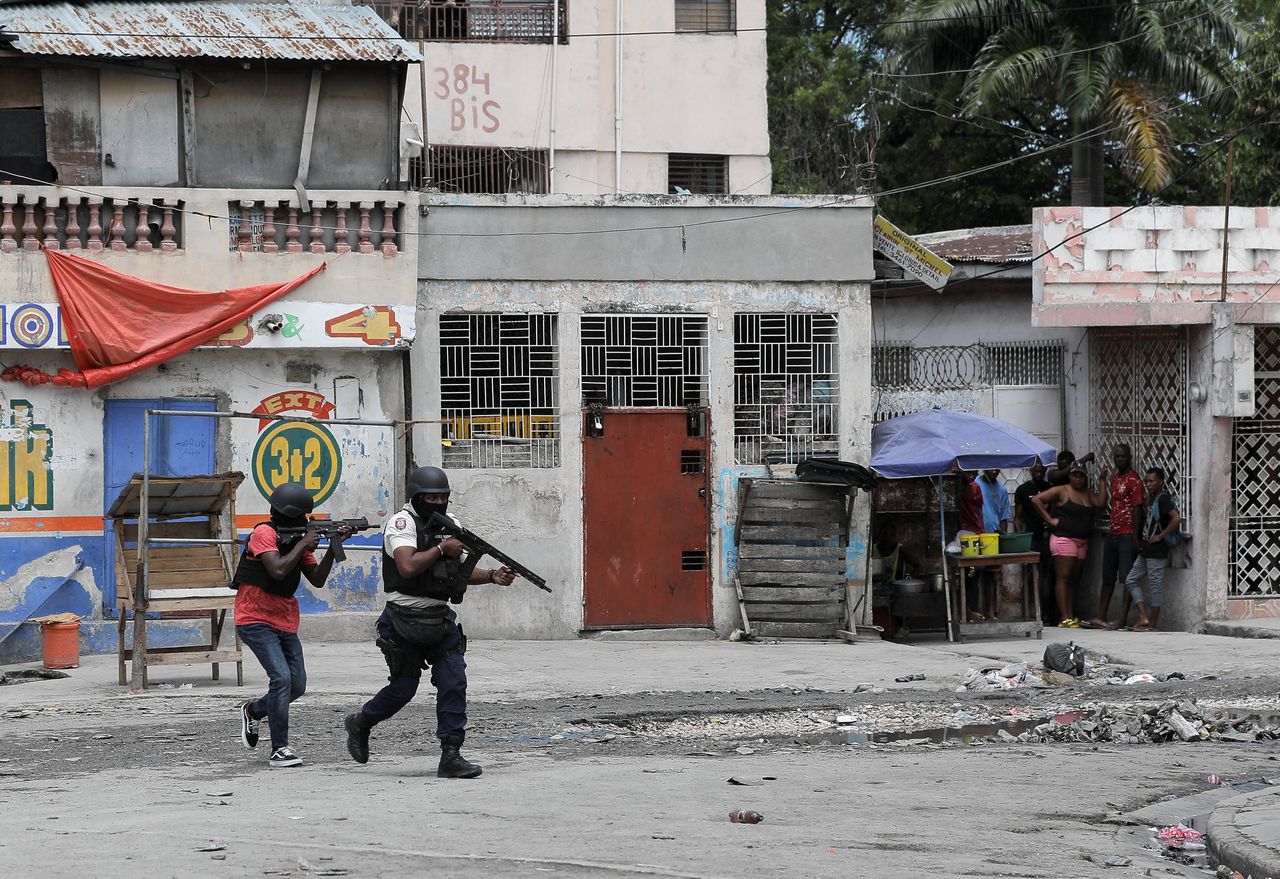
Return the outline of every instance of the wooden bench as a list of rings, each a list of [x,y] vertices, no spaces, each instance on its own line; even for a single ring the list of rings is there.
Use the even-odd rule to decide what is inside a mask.
[[[234,491],[244,477],[239,473],[198,477],[152,477],[148,521],[142,529],[138,520],[141,480],[137,477],[128,484],[108,514],[114,532],[117,587],[119,684],[126,684],[126,663],[133,662],[134,687],[147,687],[149,665],[212,663],[212,680],[220,680],[219,662],[235,662],[238,686],[243,684],[242,648],[233,627],[234,649],[219,649],[228,614],[234,607],[235,593],[230,587],[238,554],[230,545],[198,544],[151,544],[145,583],[141,581],[139,531],[144,539],[224,540],[234,535]],[[148,614],[171,618],[209,619],[208,643],[151,648],[147,641]],[[133,649],[126,648],[125,631],[131,613],[134,626]]]

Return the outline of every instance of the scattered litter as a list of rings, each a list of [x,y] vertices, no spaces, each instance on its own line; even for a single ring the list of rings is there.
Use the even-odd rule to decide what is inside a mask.
[[[1212,709],[1203,709],[1194,701],[1175,702],[1170,701],[1157,705],[1099,706],[1093,713],[1079,715],[1070,723],[1063,724],[1053,720],[1037,726],[1031,731],[1031,740],[1038,742],[1074,742],[1134,744],[1205,741],[1250,742],[1280,739],[1280,728],[1254,720],[1235,718]]]
[[[210,843],[208,845],[196,848],[195,851],[200,852],[214,852],[223,851],[227,848],[225,844],[215,843]]]
[[[1130,676],[1122,682],[1126,685],[1131,685],[1141,683],[1152,683],[1156,682],[1156,678],[1151,674],[1145,673],[1143,674],[1135,674]]]
[[[835,722],[839,725],[848,725],[856,723],[857,719],[854,715],[838,715]]]
[[[894,678],[896,683],[903,683],[926,680],[926,675],[919,673],[915,673]]]
[[[1220,785],[1224,783],[1221,778],[1215,774],[1211,774],[1206,777],[1206,782],[1211,785]]]
[[[656,840],[673,840],[676,838],[671,835],[659,833],[652,834],[652,838]]]
[[[764,782],[754,780],[746,779],[735,776],[732,776],[727,779],[728,784],[742,786],[759,786]]]
[[[744,756],[749,755],[756,753],[756,749],[744,746],[739,747],[734,749],[735,753],[739,754]]]
[[[1184,849],[1191,845],[1197,845],[1202,838],[1202,832],[1180,825],[1163,827],[1156,832],[1155,837],[1163,846],[1170,848]]]
[[[111,739],[114,737],[110,734],[97,734],[93,736],[93,739],[98,740],[104,740]]]
[[[592,744],[607,743],[617,738],[616,734],[606,734],[598,737],[586,738],[581,739],[583,743]]]
[[[211,855],[211,858],[215,860],[226,860],[227,855],[224,853],[216,853]]]
[[[318,867],[313,865],[304,858],[298,858],[298,865],[302,870],[310,873],[316,876],[331,876],[335,877],[348,875],[350,871],[342,868],[324,867]]]
[[[229,797],[235,794],[231,791],[218,791],[216,792],[207,792],[205,796],[214,797]]]
[[[857,693],[870,692],[878,688],[873,683],[865,682],[857,683],[851,692],[857,694]]]
[[[739,810],[730,813],[729,817],[730,823],[741,824],[756,824],[761,823],[764,819],[764,815],[755,811]]]
[[[1124,867],[1129,866],[1133,863],[1129,857],[1113,856],[1105,859],[1103,863],[1105,867]]]
[[[754,636],[740,629],[735,629],[730,635],[728,639],[731,642],[741,642],[754,640]]]

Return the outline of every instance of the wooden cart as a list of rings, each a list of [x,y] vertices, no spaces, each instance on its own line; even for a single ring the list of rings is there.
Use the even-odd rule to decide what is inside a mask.
[[[234,636],[234,650],[218,649],[229,610],[234,607],[235,593],[230,587],[238,554],[235,550],[235,493],[245,475],[233,472],[217,475],[181,477],[150,476],[145,519],[141,519],[143,475],[135,474],[106,513],[114,535],[117,588],[119,684],[126,684],[126,662],[132,660],[132,686],[146,688],[149,664],[213,664],[212,679],[219,680],[219,662],[236,662],[237,684],[243,685],[242,652],[238,636]],[[207,613],[210,635],[207,643],[153,648],[147,646],[148,615],[202,617]],[[125,628],[131,611],[133,624],[133,649],[126,649]],[[144,573],[139,551],[144,542],[149,545],[149,560]]]

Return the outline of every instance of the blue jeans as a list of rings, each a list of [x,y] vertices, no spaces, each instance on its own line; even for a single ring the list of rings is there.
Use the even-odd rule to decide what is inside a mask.
[[[1146,603],[1143,599],[1142,580],[1144,576],[1148,579],[1150,595],[1150,608],[1158,608],[1162,606],[1163,596],[1163,582],[1167,558],[1147,558],[1139,556],[1135,561],[1129,573],[1126,584],[1134,603]]]
[[[250,624],[236,627],[240,639],[258,659],[269,679],[269,686],[266,694],[249,705],[249,715],[259,719],[266,716],[270,729],[272,751],[288,745],[289,704],[305,694],[307,680],[301,641],[295,633],[286,633],[265,624]]]
[[[461,628],[456,625],[456,615],[451,609],[446,616],[446,634],[442,642],[421,655],[431,668],[431,682],[436,688],[437,739],[444,740],[454,738],[460,741],[465,735],[467,721],[466,704],[467,687],[465,653],[466,640]],[[404,674],[388,677],[388,684],[362,707],[363,716],[372,726],[393,716],[414,698],[422,675],[419,670],[416,674]],[[380,638],[395,641],[396,637],[388,612],[384,610],[377,623],[377,633]]]

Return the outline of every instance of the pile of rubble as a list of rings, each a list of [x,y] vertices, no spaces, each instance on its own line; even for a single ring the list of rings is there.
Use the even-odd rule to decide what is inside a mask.
[[[1280,727],[1254,720],[1234,718],[1212,709],[1203,709],[1193,701],[1169,701],[1156,706],[1101,706],[1088,715],[1065,725],[1054,721],[1043,723],[1017,737],[1020,741],[1041,742],[1108,742],[1126,744],[1205,741],[1248,742],[1280,739]]]

